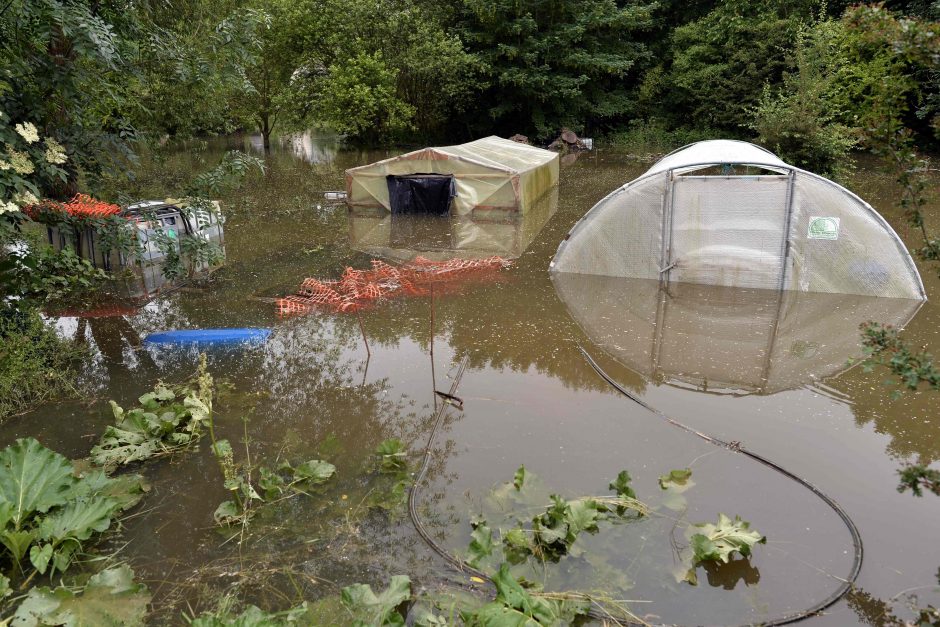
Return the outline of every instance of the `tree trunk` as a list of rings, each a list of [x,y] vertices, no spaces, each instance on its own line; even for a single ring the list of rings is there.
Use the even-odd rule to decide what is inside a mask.
[[[270,138],[272,130],[272,126],[270,123],[270,115],[266,113],[261,113],[261,131],[263,139],[263,148],[265,153],[270,153]]]

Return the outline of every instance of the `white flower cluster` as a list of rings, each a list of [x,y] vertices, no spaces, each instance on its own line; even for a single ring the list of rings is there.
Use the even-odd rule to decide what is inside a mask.
[[[15,150],[8,143],[6,147],[7,156],[9,159],[9,165],[17,174],[24,175],[32,174],[35,170],[35,166],[30,159],[27,153]],[[5,165],[8,162],[4,161]]]
[[[27,206],[38,203],[39,199],[32,193],[28,191],[25,191],[21,193],[14,196],[14,201],[18,204],[22,206]]]
[[[30,122],[15,124],[15,130],[27,143],[31,144],[37,142],[39,138],[38,132],[35,126]]]
[[[65,163],[67,156],[64,147],[54,139],[50,137],[45,140],[46,147],[45,158],[48,163],[57,165]]]
[[[19,210],[19,206],[12,202],[5,202],[2,200],[0,200],[0,215],[11,213],[15,212]]]

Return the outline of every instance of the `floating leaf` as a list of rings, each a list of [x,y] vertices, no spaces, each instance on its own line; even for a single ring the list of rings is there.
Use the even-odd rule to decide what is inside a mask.
[[[659,477],[659,482],[660,486],[663,490],[672,489],[679,491],[683,491],[692,485],[691,479],[692,473],[691,469],[686,468],[680,470],[674,469],[667,474]]]
[[[531,553],[530,543],[524,529],[516,527],[510,530],[502,536],[504,554],[510,563],[520,563],[526,559]]]
[[[566,517],[566,521],[569,527],[569,533],[576,536],[583,531],[597,531],[598,509],[598,503],[592,499],[580,499],[568,502],[568,511]]]
[[[471,541],[468,549],[469,555],[468,563],[472,566],[476,567],[482,559],[491,555],[494,547],[491,528],[487,526],[485,520],[475,518],[472,522],[473,530],[471,534]]]
[[[151,597],[145,585],[133,583],[134,572],[126,565],[100,572],[91,578],[86,586],[78,593],[64,587],[53,589],[46,587],[32,588],[13,616],[11,624],[20,627],[63,625],[70,627],[88,627],[105,625],[124,626],[142,625]]]
[[[691,542],[695,562],[712,561],[728,562],[732,553],[736,551],[745,557],[750,555],[752,547],[758,543],[766,543],[766,538],[756,531],[750,529],[750,524],[737,516],[733,520],[720,512],[718,524],[705,523],[694,525],[702,531],[691,536]]]
[[[406,576],[399,575],[391,577],[388,588],[376,595],[368,584],[356,584],[343,588],[341,594],[341,601],[353,617],[353,626],[358,627],[384,626],[388,625],[397,627],[404,625],[404,618],[395,608],[411,597],[410,579]]]
[[[323,483],[335,474],[336,468],[333,464],[320,460],[310,460],[301,464],[293,469],[294,480],[303,481],[315,484]]]
[[[526,477],[527,475],[524,464],[516,470],[513,480],[513,485],[517,491],[521,490],[525,483]]]

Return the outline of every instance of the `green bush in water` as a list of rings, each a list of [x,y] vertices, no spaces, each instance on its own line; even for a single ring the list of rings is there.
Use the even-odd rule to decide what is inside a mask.
[[[85,354],[84,348],[59,337],[51,327],[45,323],[37,311],[30,309],[24,311],[0,307],[0,419],[5,418],[33,404],[75,392],[76,361]]]

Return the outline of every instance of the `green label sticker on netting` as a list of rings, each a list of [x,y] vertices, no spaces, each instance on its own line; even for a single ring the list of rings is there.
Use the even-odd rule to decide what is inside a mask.
[[[809,222],[808,237],[810,239],[838,240],[840,219],[835,217],[811,217]]]

